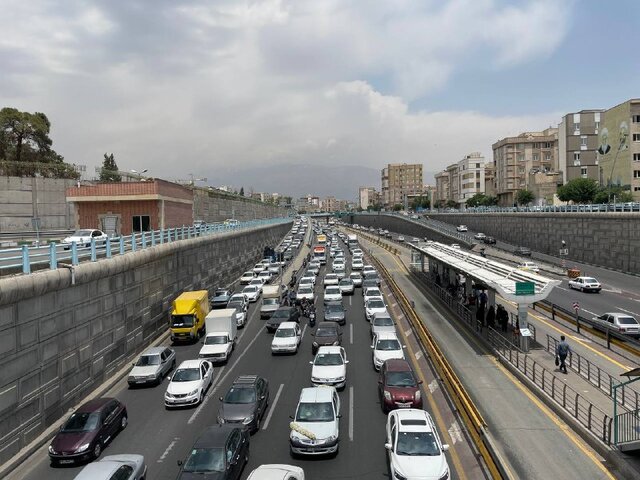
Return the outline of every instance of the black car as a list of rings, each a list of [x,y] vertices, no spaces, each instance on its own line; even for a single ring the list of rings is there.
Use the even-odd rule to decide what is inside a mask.
[[[496,240],[494,237],[490,236],[486,236],[483,238],[483,242],[486,244],[496,244]]]
[[[341,325],[346,325],[346,311],[344,307],[341,302],[329,302],[324,307],[324,320],[330,322],[336,322]]]
[[[228,301],[229,303],[230,297],[234,294],[233,290],[227,289],[216,289],[213,298],[211,302],[211,308],[215,309],[220,308],[226,308]]]
[[[517,255],[531,257],[531,251],[528,247],[518,246],[514,251],[515,254]]]
[[[342,335],[341,328],[334,322],[326,322],[320,322],[315,333],[310,333],[314,338],[312,345],[312,353],[315,354],[320,346],[326,346],[341,345]]]
[[[269,399],[269,390],[268,381],[261,377],[253,375],[240,375],[233,383],[225,395],[219,398],[222,403],[218,413],[217,423],[241,425],[252,433],[259,430],[261,421],[266,412]]]
[[[250,436],[248,430],[239,426],[218,424],[214,426],[207,427],[194,444],[184,462],[178,460],[178,465],[182,467],[177,480],[202,480],[206,479],[225,480],[236,480],[240,478],[244,467],[248,461]]]
[[[266,328],[268,332],[275,332],[280,324],[283,322],[294,322],[299,323],[300,319],[299,311],[296,307],[286,306],[278,308],[266,322]]]

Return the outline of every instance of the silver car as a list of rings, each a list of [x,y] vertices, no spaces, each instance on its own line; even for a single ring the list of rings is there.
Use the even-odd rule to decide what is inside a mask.
[[[632,336],[636,337],[640,335],[640,325],[634,317],[628,314],[619,312],[609,312],[592,318],[595,327],[602,330],[610,329],[610,330],[619,332],[620,334]]]
[[[127,381],[130,387],[152,384],[158,386],[162,381],[176,365],[176,355],[173,349],[166,347],[152,347],[145,351],[133,365],[133,368],[129,374]]]
[[[384,332],[396,333],[395,323],[387,311],[374,314],[371,323],[371,336]]]
[[[343,295],[353,295],[355,288],[354,282],[349,278],[345,278],[341,279],[338,285]]]
[[[97,461],[87,464],[74,478],[74,480],[111,480],[115,479],[122,480],[142,480],[146,478],[147,467],[143,455],[133,454],[121,454],[106,456]]]

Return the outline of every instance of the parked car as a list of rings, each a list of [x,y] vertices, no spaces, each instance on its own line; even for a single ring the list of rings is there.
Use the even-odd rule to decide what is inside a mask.
[[[327,273],[324,277],[323,281],[323,285],[325,286],[332,285],[338,285],[340,281],[339,276],[335,273]]]
[[[405,237],[403,236],[398,236],[397,239],[398,242],[403,242],[405,241]]]
[[[213,478],[221,480],[237,480],[241,478],[242,471],[248,460],[250,437],[248,430],[233,424],[220,424],[206,427],[190,449],[187,457],[183,462],[178,460],[178,464],[181,468],[178,480],[191,480],[197,478]]]
[[[347,359],[345,349],[340,346],[320,346],[313,361],[309,362],[312,366],[311,373],[311,381],[315,386],[324,385],[332,386],[339,390],[344,388],[346,384],[346,366],[349,362]]]
[[[72,413],[55,435],[48,448],[49,457],[53,465],[72,464],[78,462],[89,461],[98,458],[104,448],[117,434],[128,425],[128,416],[126,406],[114,398],[104,397],[91,400],[85,403]]]
[[[312,354],[316,353],[320,347],[327,346],[336,346],[341,345],[342,336],[342,332],[339,326],[334,322],[328,321],[324,321],[319,323],[315,333],[311,332],[311,336],[315,338],[312,344]]]
[[[219,398],[221,403],[218,413],[217,418],[218,423],[241,424],[251,432],[256,432],[260,427],[261,420],[266,412],[269,401],[269,385],[267,379],[254,375],[241,375],[236,378],[233,383],[225,394]]]
[[[300,319],[298,310],[296,307],[288,306],[283,306],[278,308],[266,322],[266,328],[268,332],[275,332],[280,325],[284,322],[294,322],[299,323]]]
[[[342,300],[342,294],[341,290],[339,286],[327,286],[324,291],[324,303],[334,302]]]
[[[380,277],[376,271],[368,271],[364,273],[364,276],[363,281],[374,279],[377,285],[379,288],[381,281]]]
[[[339,434],[340,400],[335,387],[311,387],[302,389],[291,427],[290,438],[290,448],[292,456],[303,455],[337,455],[339,448]]]
[[[147,468],[143,455],[134,454],[119,454],[102,457],[99,461],[93,462],[85,466],[74,478],[74,480],[143,480],[146,478]]]
[[[144,352],[133,365],[132,369],[127,380],[130,387],[145,385],[150,384],[159,385],[162,381],[176,365],[176,355],[173,349],[166,347],[151,347]]]
[[[65,238],[60,242],[64,245],[64,249],[69,249],[74,241],[78,247],[90,247],[93,239],[96,244],[104,245],[108,239],[108,235],[100,230],[84,229],[86,230],[78,230],[71,235]]]
[[[435,424],[427,411],[420,409],[393,410],[387,418],[385,447],[388,451],[389,467],[392,478],[399,479],[417,478],[434,479],[449,479],[449,467],[445,455],[449,448],[447,444],[442,443],[436,429]]]
[[[579,276],[568,281],[568,285],[570,289],[575,289],[579,290],[583,292],[587,292],[592,291],[598,293],[601,291],[602,287],[600,283],[595,278],[591,277]]]
[[[416,380],[415,376],[408,362],[403,359],[391,359],[384,362],[380,370],[378,381],[378,390],[380,402],[383,412],[387,413],[391,410],[398,408],[422,408],[422,396],[419,385],[423,382]]]
[[[363,288],[363,296],[364,302],[365,302],[371,298],[376,297],[383,298],[382,293],[378,287],[376,286],[372,286],[374,287]]]
[[[487,244],[496,244],[496,240],[494,237],[490,236],[486,236],[483,240],[484,243]]]
[[[378,297],[372,297],[365,301],[364,307],[365,311],[365,317],[367,321],[371,321],[374,315],[378,313],[382,313],[387,312],[387,306],[383,299]]]
[[[336,322],[340,325],[345,325],[346,321],[346,311],[341,301],[339,302],[332,302],[324,304],[324,321]]]
[[[623,335],[636,336],[640,336],[640,325],[636,319],[636,318],[626,313],[614,312],[606,313],[592,318],[595,327],[601,330],[611,329],[612,331],[616,331]]]
[[[302,468],[295,466],[283,464],[263,464],[251,472],[246,480],[305,480],[304,470]]]
[[[211,385],[213,376],[213,366],[209,361],[201,359],[196,360],[189,360],[183,361],[175,371],[170,381],[165,394],[164,400],[166,408],[196,405],[203,401],[205,393]]]
[[[227,305],[230,299],[233,294],[233,290],[227,289],[217,289],[214,291],[214,295],[211,301],[211,308],[226,308]]]
[[[539,273],[540,269],[538,265],[533,262],[523,262],[519,263],[517,268],[521,270],[534,272],[535,273]]]
[[[275,332],[271,345],[271,350],[272,354],[287,353],[297,353],[297,351],[301,341],[301,330],[298,323],[294,322],[282,322],[280,324]]]
[[[349,280],[350,278],[353,282],[355,287],[361,287],[363,279],[361,274],[358,272],[351,272],[349,276]]]
[[[465,225],[458,225],[456,228],[457,231],[460,232],[466,232],[468,231],[468,227]]]
[[[522,246],[518,246],[514,251],[515,254],[521,256],[526,256],[530,257],[531,255],[531,250],[527,247]]]
[[[314,291],[312,286],[308,286],[304,285],[306,286],[299,286],[297,291],[296,294],[296,299],[301,301],[304,297],[312,302],[316,302],[315,301]]]

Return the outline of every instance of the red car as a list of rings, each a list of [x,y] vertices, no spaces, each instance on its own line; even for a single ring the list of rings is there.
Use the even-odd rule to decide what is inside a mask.
[[[401,408],[422,408],[422,395],[419,386],[423,381],[417,381],[408,362],[403,359],[391,359],[384,362],[380,370],[378,382],[380,400],[383,411],[387,413],[391,410]]]
[[[52,464],[71,464],[77,462],[89,461],[99,457],[104,447],[116,434],[127,426],[128,418],[126,407],[119,400],[112,398],[98,398],[87,402],[77,409],[67,420],[53,439],[49,447],[49,456]]]

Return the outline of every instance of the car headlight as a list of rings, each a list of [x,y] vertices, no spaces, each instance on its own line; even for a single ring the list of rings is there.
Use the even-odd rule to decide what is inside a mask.
[[[56,454],[57,453],[52,446],[51,444],[48,448],[49,453],[54,454]]]
[[[391,401],[392,399],[390,392],[385,390],[383,393],[384,393],[384,397],[387,401]]]
[[[225,419],[223,418],[219,415],[217,417],[217,423],[222,424],[226,423],[225,422]]]
[[[172,398],[173,396],[172,394],[167,391],[166,393],[165,391],[165,398]]]
[[[407,477],[406,477],[402,475],[396,471],[394,471],[394,477],[398,480],[407,480]]]
[[[334,381],[339,382],[341,382],[345,380],[345,376],[339,376],[341,377],[336,377],[334,380]]]
[[[200,389],[195,389],[187,394],[189,395],[187,396],[192,396],[197,394],[199,390]]]
[[[449,478],[449,471],[447,470],[440,478],[439,476],[439,480],[448,480]]]
[[[86,450],[90,447],[90,443],[85,443],[76,449],[76,452],[81,452]]]
[[[335,346],[339,345],[339,341],[337,340],[333,342],[332,345]]]
[[[337,436],[333,435],[331,435],[325,439],[325,443],[333,442],[337,440]]]
[[[156,379],[156,374],[149,374],[151,375],[147,375],[146,378],[152,380]]]
[[[421,394],[420,390],[417,390],[415,394],[415,401],[420,401],[421,399]]]
[[[245,425],[247,425],[251,423],[254,419],[254,415],[250,415],[244,419],[242,423]]]

